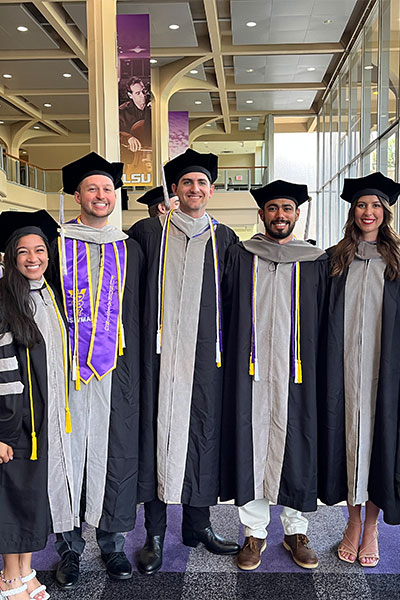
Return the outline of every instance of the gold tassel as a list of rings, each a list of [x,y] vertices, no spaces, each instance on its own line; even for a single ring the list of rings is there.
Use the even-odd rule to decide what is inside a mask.
[[[79,391],[81,388],[80,381],[80,377],[78,374],[77,377],[75,384],[75,389]]]
[[[250,358],[249,369],[249,374],[250,376],[254,376],[255,372],[254,364],[252,360],[252,358]]]
[[[70,411],[68,407],[66,409],[66,425],[65,429],[66,433],[70,433],[72,432],[71,417]]]
[[[37,460],[37,440],[36,433],[33,431],[31,435],[32,437],[32,452],[30,458],[30,460],[35,461]]]

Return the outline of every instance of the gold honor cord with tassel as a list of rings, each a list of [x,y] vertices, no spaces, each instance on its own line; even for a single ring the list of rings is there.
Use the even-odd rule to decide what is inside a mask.
[[[32,386],[31,369],[31,365],[29,347],[26,348],[27,362],[28,385],[29,391],[30,410],[31,416],[31,428],[32,446],[32,450],[30,460],[35,461],[37,460],[37,438],[35,428],[35,419],[34,412],[33,393]]]
[[[252,307],[251,314],[252,318],[251,329],[251,347],[249,365],[249,375],[253,377],[255,381],[259,381],[258,357],[257,340],[257,289],[258,267],[258,256],[254,254],[253,261],[252,286]]]
[[[293,263],[292,274],[292,313],[291,317],[292,325],[292,377],[294,377],[294,382],[300,384],[302,383],[302,367],[300,351],[301,350],[300,335],[300,324],[301,326],[300,317],[300,262]]]
[[[156,349],[156,354],[161,354],[164,307],[165,287],[165,276],[167,253],[170,225],[171,217],[175,209],[173,209],[168,214],[164,224],[161,240],[160,251],[158,285],[158,321],[157,326]]]

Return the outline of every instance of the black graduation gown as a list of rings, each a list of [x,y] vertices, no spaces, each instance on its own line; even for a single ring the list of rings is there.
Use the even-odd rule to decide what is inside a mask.
[[[0,370],[0,387],[8,383],[20,381],[24,386],[22,394],[6,393],[0,388],[0,441],[11,446],[14,452],[14,459],[6,464],[0,464],[0,553],[23,553],[37,551],[45,547],[52,525],[47,490],[48,477],[47,388],[46,347],[43,339],[30,350],[32,387],[34,405],[35,427],[37,438],[37,461],[30,460],[32,450],[31,421],[26,348],[14,342],[4,344],[4,339],[0,346],[0,359],[16,357],[19,369],[7,370]]]
[[[399,350],[400,330],[400,280],[392,281],[386,279],[384,285],[381,339],[381,349],[374,431],[368,486],[368,495],[370,500],[383,510],[383,519],[390,524],[400,524],[400,354]],[[346,440],[345,433],[344,369],[344,310],[345,288],[347,272],[342,277],[331,277],[329,295],[329,309],[326,354],[326,399],[319,406],[319,496],[322,502],[330,505],[347,500]]]
[[[254,499],[252,408],[252,378],[249,374],[249,361],[251,346],[251,303],[253,255],[239,244],[229,250],[222,285],[225,316],[224,354],[225,358],[221,466],[221,500],[234,499],[236,504],[241,506]],[[317,411],[319,358],[318,354],[319,334],[324,316],[325,296],[327,276],[327,256],[323,255],[313,262],[301,262],[300,288],[301,346],[303,384],[296,384],[291,376],[289,380],[287,434],[277,503],[302,511],[316,511],[317,491]]]
[[[137,243],[127,238],[127,268],[122,311],[126,345],[123,356],[118,356],[116,368],[112,371],[111,405],[106,482],[102,514],[99,524],[100,529],[111,532],[124,532],[134,528],[136,517],[138,462],[139,395],[140,387],[140,339],[139,326],[141,277],[143,270],[143,254]],[[55,279],[60,287],[59,271]],[[55,264],[59,264],[58,253]]]
[[[219,470],[222,382],[222,368],[217,368],[215,361],[215,341],[216,337],[215,322],[215,285],[212,244],[210,239],[206,246],[193,383],[187,457],[181,502],[193,506],[208,506],[216,503],[219,492]],[[142,351],[142,390],[140,424],[140,445],[139,500],[146,502],[157,498],[157,472],[156,468],[157,446],[157,416],[160,357],[156,353],[157,309],[158,305],[157,284],[158,280],[159,256],[162,227],[159,218],[148,218],[135,223],[128,233],[141,244],[147,263],[147,275],[142,323],[143,336]],[[224,225],[218,224],[216,230],[220,274],[223,271],[226,249],[238,239],[233,231]]]

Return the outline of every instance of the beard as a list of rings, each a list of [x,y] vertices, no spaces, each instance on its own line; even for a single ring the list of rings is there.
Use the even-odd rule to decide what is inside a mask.
[[[295,227],[296,221],[292,223],[287,220],[278,220],[267,223],[265,219],[263,219],[264,227],[265,225],[265,230],[269,237],[276,239],[285,239],[291,235]],[[289,227],[285,230],[279,231],[274,229],[270,226],[276,223],[286,223]]]

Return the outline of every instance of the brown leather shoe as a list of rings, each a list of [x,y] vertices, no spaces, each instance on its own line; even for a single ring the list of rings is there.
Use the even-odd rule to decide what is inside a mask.
[[[266,546],[266,540],[258,538],[251,536],[245,538],[245,542],[243,546],[238,555],[238,567],[243,570],[253,570],[259,567],[261,560],[261,553],[265,550]]]
[[[284,535],[283,547],[290,552],[295,563],[302,568],[312,569],[318,567],[318,558],[315,552],[309,544],[309,540],[307,536],[303,534],[295,534],[291,535]]]

